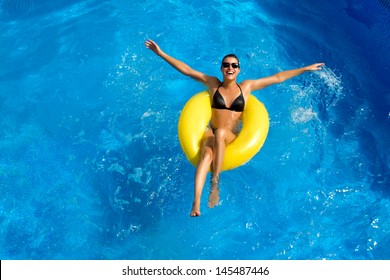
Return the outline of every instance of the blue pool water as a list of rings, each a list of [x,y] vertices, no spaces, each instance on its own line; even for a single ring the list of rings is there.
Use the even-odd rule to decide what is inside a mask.
[[[390,80],[390,4],[388,0],[270,1],[240,0],[101,1],[85,0],[0,0],[0,259],[390,259]],[[209,186],[205,186],[201,218],[189,218],[192,199],[194,169],[183,155],[177,137],[177,122],[181,109],[190,96],[204,89],[201,85],[181,75],[144,47],[143,43],[148,37],[156,40],[165,51],[205,73],[218,76],[221,56],[233,52],[239,56],[242,64],[241,79],[253,79],[317,62],[327,63],[323,71],[306,74],[255,93],[268,109],[270,117],[270,132],[263,148],[250,162],[221,176],[221,205],[211,210],[206,205]]]

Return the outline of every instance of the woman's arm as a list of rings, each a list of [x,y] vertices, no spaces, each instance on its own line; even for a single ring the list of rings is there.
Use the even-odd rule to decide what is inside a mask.
[[[284,71],[280,72],[268,77],[262,78],[255,80],[249,80],[245,82],[247,82],[249,87],[250,87],[250,91],[253,91],[261,89],[274,84],[281,83],[289,79],[304,73],[304,72],[321,70],[324,65],[324,63],[317,63],[304,67],[296,69]]]
[[[154,42],[155,41],[149,39],[145,43],[146,48],[147,48],[153,51],[154,53],[162,58],[168,63],[181,73],[194,79],[206,85],[206,86],[210,86],[210,80],[216,78],[208,76],[202,73],[191,68],[191,67],[184,63],[174,58],[162,51],[158,44]]]

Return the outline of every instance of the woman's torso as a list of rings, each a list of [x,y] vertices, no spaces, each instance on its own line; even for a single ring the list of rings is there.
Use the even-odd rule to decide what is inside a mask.
[[[242,112],[247,101],[248,92],[247,94],[246,89],[242,84],[236,84],[236,86],[228,89],[223,87],[221,82],[220,84],[210,88],[211,93],[210,95],[212,107],[212,116],[210,122],[211,128],[225,128],[231,131],[235,131],[239,123],[241,118]],[[213,104],[216,103],[223,103],[221,104]]]

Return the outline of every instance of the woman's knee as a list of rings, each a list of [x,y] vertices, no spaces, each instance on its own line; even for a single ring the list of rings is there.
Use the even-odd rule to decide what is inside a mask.
[[[207,161],[205,162],[211,163],[213,158],[213,152],[211,148],[206,146],[203,150],[201,160],[203,161]]]
[[[221,128],[217,128],[219,129],[216,129],[214,133],[216,141],[224,141],[227,137],[229,131],[227,129]]]

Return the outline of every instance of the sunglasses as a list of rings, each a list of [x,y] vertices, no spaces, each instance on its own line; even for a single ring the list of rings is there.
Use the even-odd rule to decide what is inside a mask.
[[[229,68],[231,64],[232,67],[233,68],[238,68],[240,67],[239,63],[233,63],[223,62],[222,65],[223,68]]]

